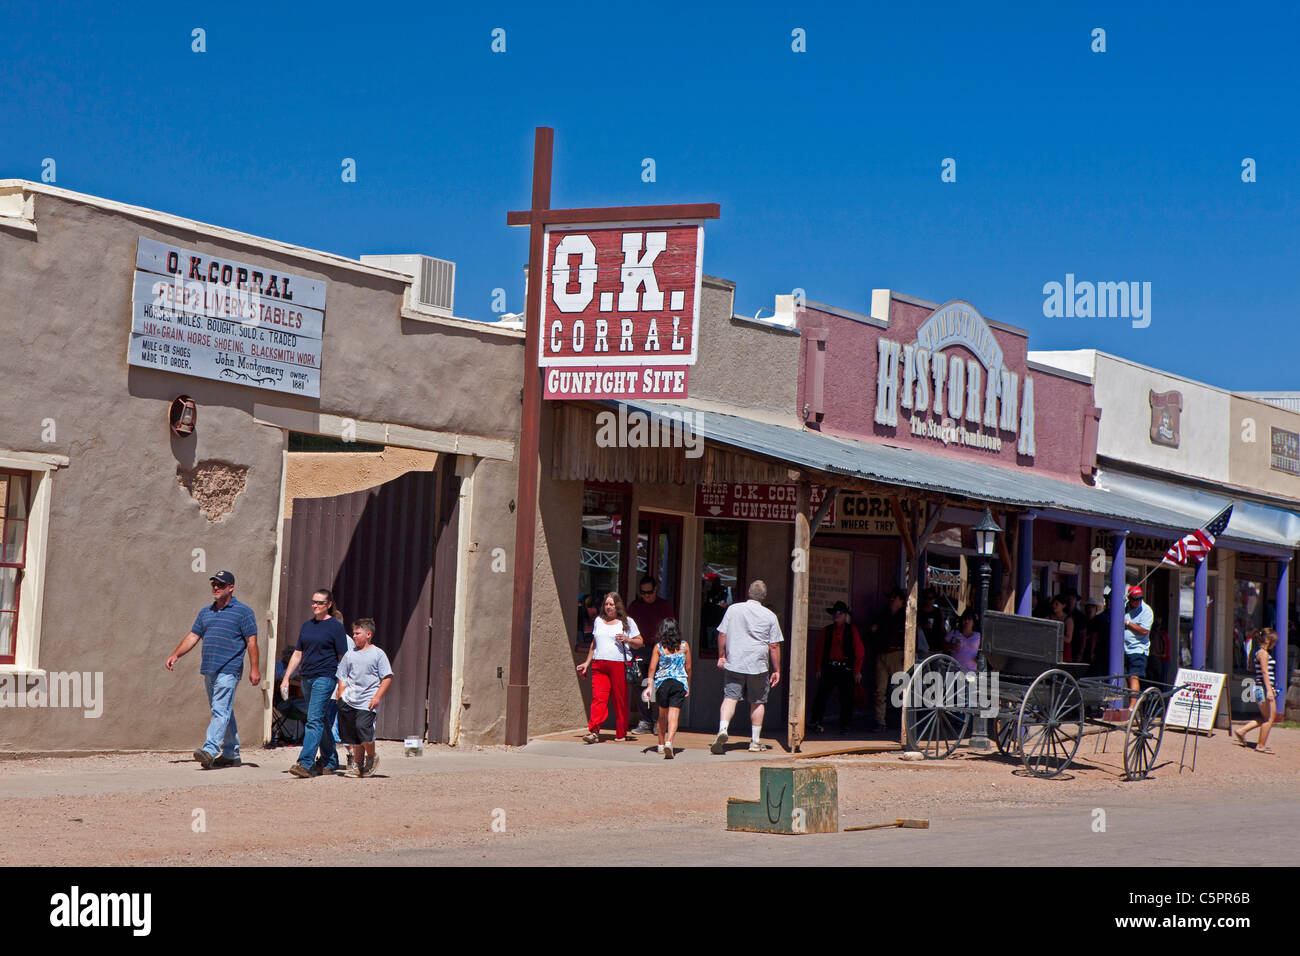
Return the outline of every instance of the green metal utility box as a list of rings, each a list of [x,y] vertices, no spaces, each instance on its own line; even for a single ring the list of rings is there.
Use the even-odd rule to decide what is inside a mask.
[[[812,767],[760,767],[760,798],[757,802],[730,798],[727,807],[727,830],[788,834],[809,833],[833,833],[839,831],[837,778],[835,767],[816,766]]]

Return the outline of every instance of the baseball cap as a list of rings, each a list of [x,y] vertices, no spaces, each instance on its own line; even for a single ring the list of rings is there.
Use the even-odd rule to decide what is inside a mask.
[[[235,584],[235,578],[232,572],[225,569],[214,574],[210,577],[210,581],[218,581],[226,586]]]
[[[841,600],[836,602],[832,607],[827,608],[827,613],[832,616],[839,613],[847,613],[849,609],[847,605],[844,601]]]

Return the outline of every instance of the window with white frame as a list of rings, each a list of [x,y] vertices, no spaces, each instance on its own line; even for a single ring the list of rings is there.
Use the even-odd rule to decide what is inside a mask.
[[[65,457],[0,451],[0,671],[38,671],[41,610],[52,473],[68,463]]]
[[[19,605],[25,565],[27,530],[29,519],[30,473],[0,469],[0,664],[13,664],[15,660],[18,632]]]

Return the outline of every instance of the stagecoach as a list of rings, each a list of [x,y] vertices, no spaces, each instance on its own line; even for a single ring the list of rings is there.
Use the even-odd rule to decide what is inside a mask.
[[[1124,733],[1124,768],[1129,780],[1145,779],[1154,765],[1163,739],[1168,700],[1182,688],[1145,680],[1141,691],[1130,690],[1123,675],[1087,676],[1088,664],[1062,661],[1063,622],[987,611],[982,622],[980,668],[974,673],[964,671],[955,659],[943,653],[930,655],[913,668],[904,691],[903,726],[908,748],[930,759],[946,759],[968,735],[976,716],[988,716],[990,733],[1000,754],[1019,760],[1027,772],[1042,779],[1058,776],[1070,766],[1085,735],[1095,735],[1094,750],[1103,752],[1111,731]]]

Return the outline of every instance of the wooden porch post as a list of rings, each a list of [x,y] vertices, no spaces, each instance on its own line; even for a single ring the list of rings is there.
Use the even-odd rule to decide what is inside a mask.
[[[805,732],[807,640],[811,528],[809,517],[811,490],[810,480],[802,479],[797,486],[795,525],[795,553],[793,557],[793,601],[790,642],[788,714],[788,743],[792,751],[799,751]]]

